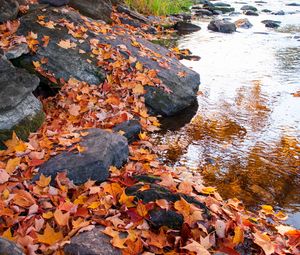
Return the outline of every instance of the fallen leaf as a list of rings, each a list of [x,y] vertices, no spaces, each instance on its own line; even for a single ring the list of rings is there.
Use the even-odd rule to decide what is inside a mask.
[[[8,172],[2,169],[0,169],[0,184],[6,183],[9,179],[10,177],[11,176],[7,173]]]
[[[36,181],[36,184],[39,186],[43,188],[49,185],[51,181],[51,176],[47,177],[42,174],[41,175],[38,181]]]
[[[49,244],[47,245],[52,245],[63,239],[63,235],[61,231],[55,232],[55,230],[47,223],[43,235],[37,234],[37,240],[42,243]]]
[[[187,245],[181,248],[184,249],[185,249],[189,251],[194,252],[198,255],[210,255],[210,252],[206,249],[199,243],[192,239],[189,240],[192,242]]]
[[[265,253],[265,255],[270,255],[274,253],[275,252],[275,248],[273,243],[270,238],[267,234],[263,234],[259,232],[255,232],[257,233],[253,233],[254,239],[254,243],[255,243],[261,247]]]
[[[70,212],[63,213],[61,210],[56,209],[56,210],[53,215],[54,215],[54,217],[58,225],[62,226],[66,226],[68,224],[70,216]]]

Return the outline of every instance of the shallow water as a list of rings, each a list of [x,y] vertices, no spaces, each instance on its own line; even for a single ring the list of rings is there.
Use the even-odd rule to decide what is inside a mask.
[[[293,1],[268,0],[269,4],[258,5],[251,1],[247,2],[260,10],[266,8],[276,11],[283,10],[287,12],[299,12],[282,16],[261,13],[258,17],[239,15],[230,18],[234,21],[240,18],[248,18],[253,25],[252,29],[239,29],[235,34],[226,34],[211,32],[206,29],[209,19],[200,19],[192,22],[202,27],[201,31],[188,35],[182,36],[178,42],[179,48],[189,48],[193,54],[202,57],[199,62],[181,61],[201,74],[201,84],[198,99],[199,108],[193,118],[195,109],[190,110],[179,117],[164,120],[164,128],[156,137],[160,144],[168,144],[169,148],[165,153],[166,162],[172,165],[184,165],[195,171],[201,171],[205,184],[217,187],[221,195],[225,198],[237,197],[243,201],[249,209],[256,210],[260,204],[269,204],[290,214],[289,223],[300,228],[300,97],[295,97],[291,94],[300,91],[300,42],[297,38],[300,34],[300,7],[288,7],[284,5]],[[266,19],[270,19],[282,21],[280,29],[266,29],[260,21]],[[242,5],[227,1],[239,10]]]

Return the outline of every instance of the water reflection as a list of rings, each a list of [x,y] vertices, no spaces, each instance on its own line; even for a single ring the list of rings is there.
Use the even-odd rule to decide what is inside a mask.
[[[255,209],[259,204],[269,204],[290,213],[290,224],[300,228],[300,99],[292,96],[292,93],[300,90],[300,43],[292,37],[298,32],[300,14],[288,15],[276,18],[282,21],[283,27],[280,32],[266,29],[259,21],[270,18],[262,14],[258,17],[248,17],[254,25],[251,29],[230,35],[225,35],[206,31],[208,20],[200,20],[194,22],[202,27],[201,31],[182,37],[179,42],[179,47],[190,49],[193,54],[201,56],[200,62],[182,61],[188,66],[199,72],[202,78],[201,93],[198,98],[199,108],[198,112],[189,123],[179,128],[175,125],[180,117],[170,120],[167,125],[177,127],[170,131],[165,130],[157,137],[157,142],[169,146],[165,153],[166,163],[174,165],[184,165],[195,171],[201,171],[204,181],[209,185],[216,186],[224,198],[238,197],[251,209]],[[269,34],[263,36],[254,33],[258,31]]]

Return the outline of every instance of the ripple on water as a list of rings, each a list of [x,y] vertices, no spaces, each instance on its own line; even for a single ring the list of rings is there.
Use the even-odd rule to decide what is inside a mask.
[[[248,208],[255,210],[260,204],[269,204],[290,214],[289,223],[300,228],[300,97],[293,97],[292,93],[300,91],[300,42],[293,37],[299,32],[300,13],[273,18],[282,21],[282,27],[277,30],[271,30],[264,27],[260,21],[264,19],[270,19],[266,13],[249,21],[255,25],[251,29],[228,35],[207,31],[206,27],[209,21],[204,19],[194,22],[202,27],[201,31],[184,36],[178,41],[179,47],[190,49],[193,54],[202,57],[199,62],[182,61],[200,73],[202,82],[198,99],[199,108],[195,114],[195,109],[169,120],[164,120],[165,129],[157,137],[158,143],[168,144],[169,148],[164,155],[168,164],[179,165],[184,165],[196,171],[200,171],[206,184],[216,186],[224,198],[236,197],[244,201]],[[274,1],[267,6],[273,10],[293,10],[286,7],[284,1]],[[262,32],[267,34],[254,34],[254,32]],[[167,131],[168,127],[172,127],[172,131]]]

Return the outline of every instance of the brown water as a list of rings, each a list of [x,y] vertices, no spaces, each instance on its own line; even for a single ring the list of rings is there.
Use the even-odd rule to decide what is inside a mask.
[[[192,170],[201,172],[205,183],[217,187],[224,199],[236,197],[245,202],[249,209],[256,209],[261,204],[269,204],[290,214],[288,223],[300,228],[300,97],[295,97],[291,94],[300,90],[300,41],[296,40],[300,32],[300,7],[286,7],[283,1],[274,0],[258,9],[268,8],[272,10],[299,11],[298,13],[281,16],[262,14],[258,17],[247,17],[254,26],[248,30],[242,29],[231,35],[211,32],[206,29],[209,20],[197,20],[193,22],[203,27],[201,31],[181,37],[178,43],[180,48],[189,48],[193,54],[201,56],[200,62],[183,61],[184,64],[191,67],[201,75],[201,84],[198,98],[199,110],[190,109],[177,117],[163,120],[163,130],[155,137],[159,143],[170,145],[163,155],[169,165],[183,165]],[[277,30],[266,28],[259,22],[264,19],[282,20],[281,28]],[[231,17],[233,21],[244,16]],[[241,6],[235,3],[235,7]]]

